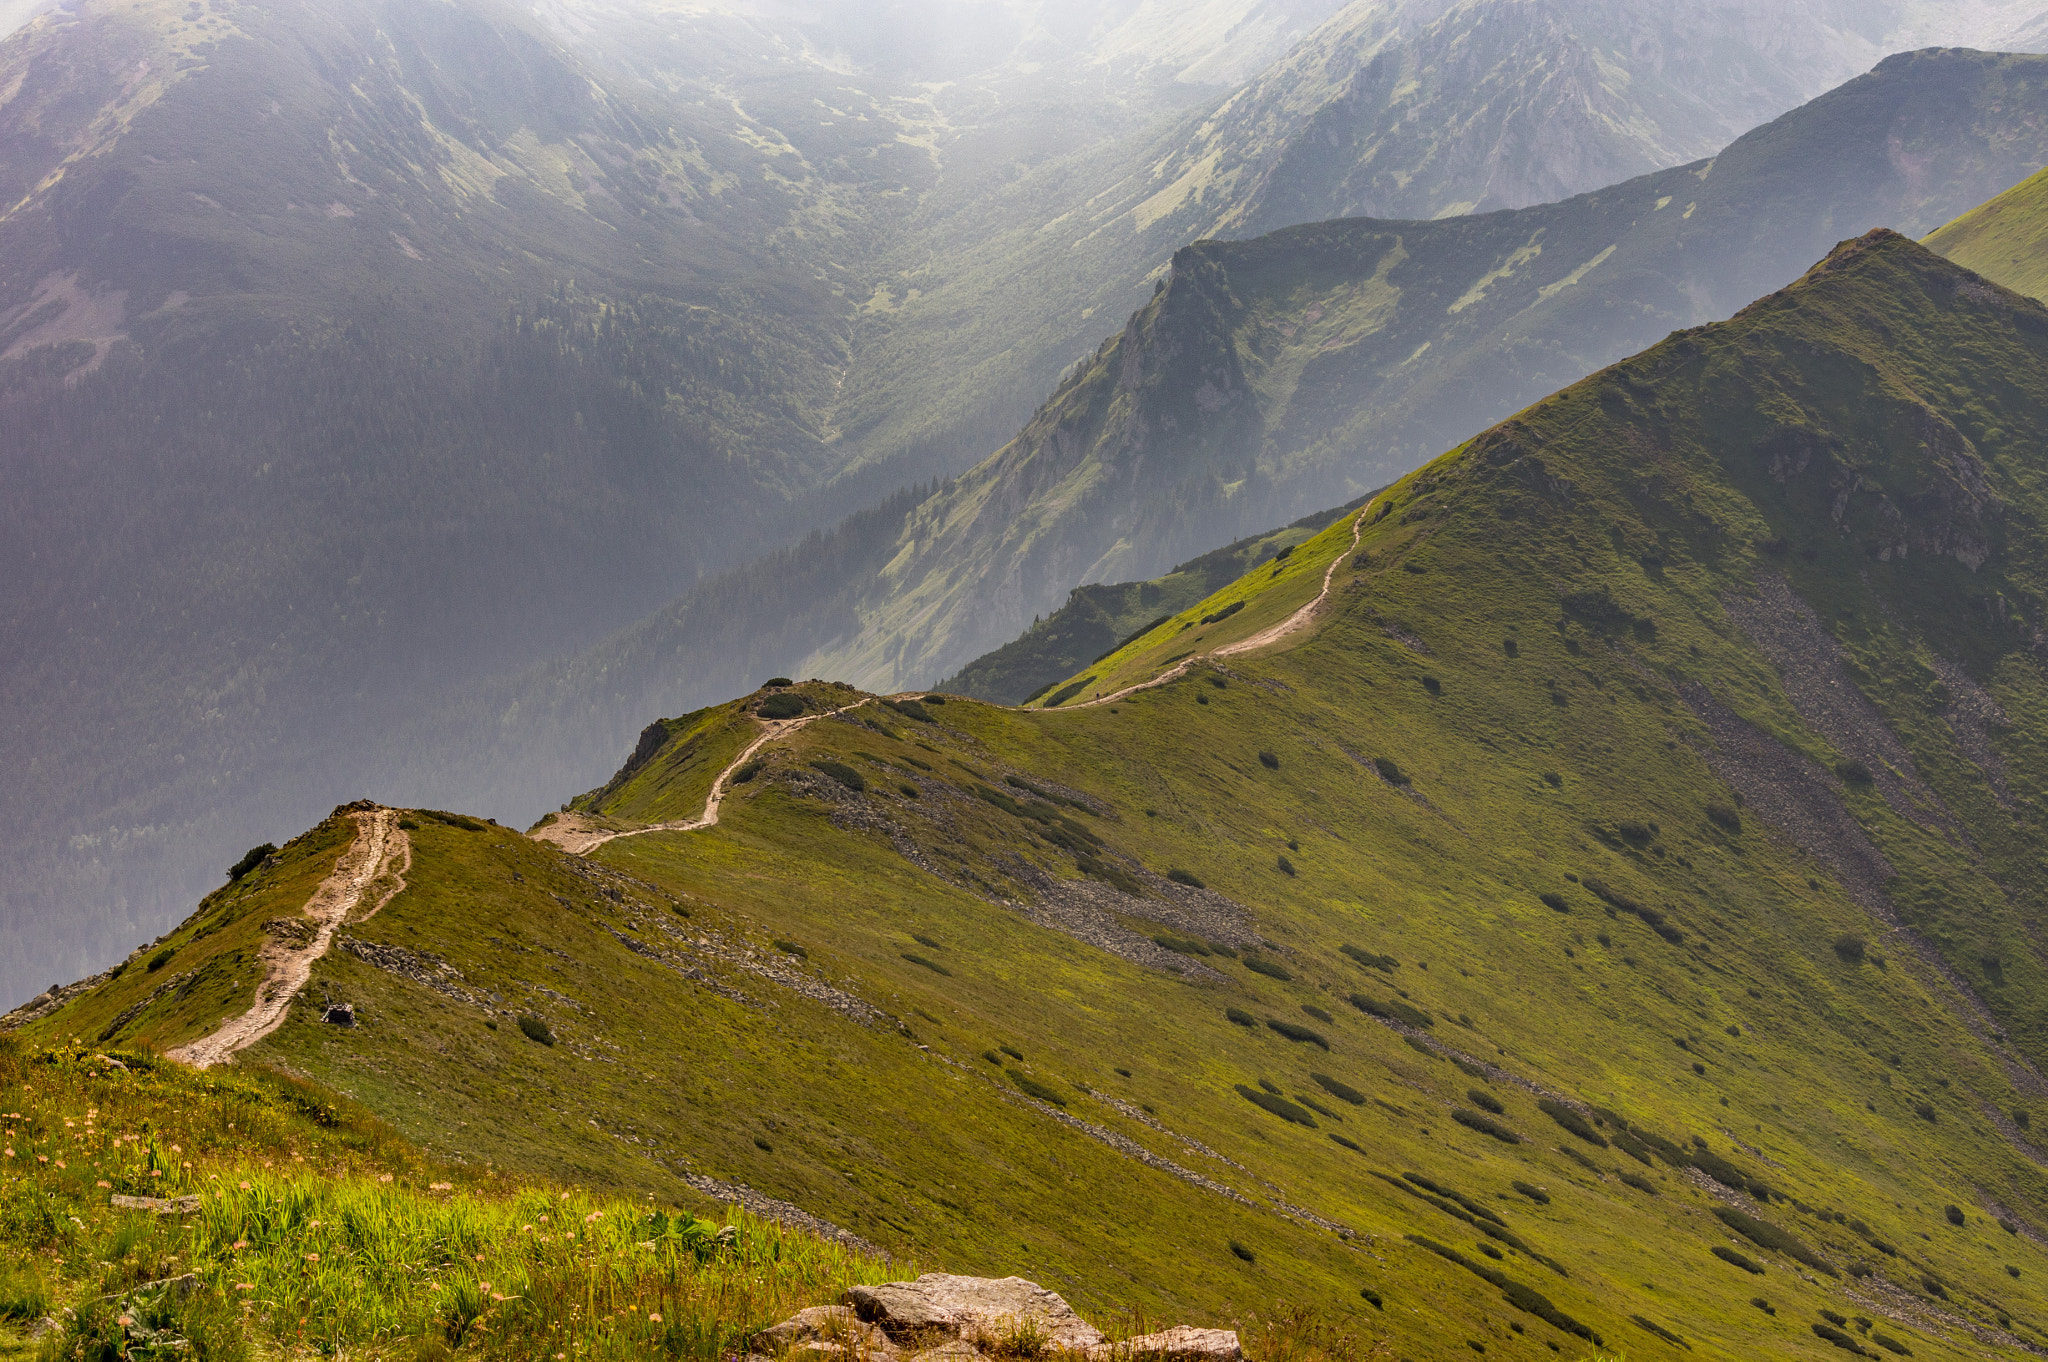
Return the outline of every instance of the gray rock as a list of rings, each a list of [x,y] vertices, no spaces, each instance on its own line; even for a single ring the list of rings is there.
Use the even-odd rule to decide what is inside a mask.
[[[150,1212],[156,1214],[190,1214],[198,1212],[201,1207],[201,1197],[197,1194],[172,1198],[161,1198],[130,1196],[116,1193],[110,1196],[110,1204],[113,1208]]]
[[[1236,1331],[1177,1326],[1164,1331],[1135,1337],[1118,1344],[1104,1344],[1089,1350],[1090,1362],[1152,1362],[1155,1358],[1169,1362],[1242,1362],[1242,1348]]]
[[[974,1345],[1009,1339],[1026,1330],[1042,1334],[1047,1347],[1065,1351],[1082,1351],[1105,1343],[1102,1333],[1080,1318],[1061,1297],[1019,1277],[989,1279],[928,1272],[914,1281],[852,1287],[842,1299],[864,1320],[878,1325],[896,1342],[938,1344],[945,1335]]]
[[[842,1357],[896,1359],[902,1354],[878,1326],[862,1321],[854,1310],[844,1305],[812,1307],[753,1336],[750,1346],[753,1353],[775,1358],[788,1357],[823,1362]]]

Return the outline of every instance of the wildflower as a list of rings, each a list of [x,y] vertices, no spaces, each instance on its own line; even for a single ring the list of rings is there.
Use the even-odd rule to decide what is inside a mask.
[[[252,1190],[250,1181],[244,1180],[239,1183],[240,1190],[244,1191],[248,1191]]]
[[[247,1241],[238,1239],[232,1246],[233,1249],[238,1251],[247,1247]]]
[[[16,1153],[14,1149],[10,1147],[5,1149],[5,1158],[12,1159],[16,1157]]]
[[[105,1179],[101,1179],[96,1184],[97,1187],[102,1188],[111,1189],[111,1183]]]
[[[253,1291],[255,1288],[253,1284],[247,1283],[236,1283],[234,1289],[238,1291]]]
[[[67,1165],[61,1160],[56,1160],[54,1166],[59,1169],[64,1169]]]
[[[478,1254],[474,1256],[477,1262],[481,1262],[485,1261],[485,1254]]]
[[[49,1159],[47,1155],[37,1155],[37,1161],[41,1163],[48,1163]]]
[[[530,1223],[521,1227],[521,1233],[533,1233],[536,1227]]]
[[[134,1323],[133,1317],[123,1314],[118,1318],[117,1323],[124,1328],[132,1327]]]
[[[394,1180],[393,1175],[389,1173],[384,1173],[377,1179],[381,1183],[390,1183]]]
[[[153,1177],[159,1178],[163,1176],[162,1169],[152,1169],[150,1175]]]
[[[321,1257],[318,1253],[310,1253],[305,1255],[305,1260],[309,1262],[317,1263]]]
[[[588,1224],[593,1223],[602,1217],[602,1211],[594,1211],[584,1218],[584,1223]]]
[[[493,1292],[490,1298],[495,1302],[503,1302],[506,1298],[503,1294],[499,1293]]]
[[[662,1322],[662,1317],[660,1313],[656,1312],[649,1315],[649,1322],[658,1324]]]
[[[173,1153],[183,1153],[182,1149],[180,1145],[174,1143],[171,1147]]]

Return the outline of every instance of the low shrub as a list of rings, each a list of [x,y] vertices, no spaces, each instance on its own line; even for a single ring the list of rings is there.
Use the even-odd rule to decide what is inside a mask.
[[[1742,830],[1742,824],[1739,812],[1731,806],[1716,802],[1710,802],[1705,807],[1705,813],[1708,820],[1728,833],[1739,834]]]
[[[1560,895],[1550,892],[1539,895],[1539,902],[1554,911],[1563,914],[1568,914],[1572,911],[1569,905]]]
[[[1424,675],[1421,679],[1421,684],[1431,696],[1441,695],[1442,685],[1439,679],[1433,675]]]
[[[1327,1039],[1312,1029],[1289,1022],[1269,1018],[1266,1023],[1268,1028],[1288,1039],[1295,1042],[1316,1044],[1327,1052],[1330,1048]]]
[[[1399,963],[1393,956],[1373,953],[1349,944],[1341,946],[1339,951],[1362,966],[1390,973],[1399,968]]]
[[[1660,1195],[1655,1185],[1640,1175],[1625,1171],[1617,1170],[1616,1175],[1619,1181],[1648,1195],[1655,1196]]]
[[[1000,1067],[1003,1065],[1003,1057],[996,1051],[991,1049],[983,1052],[982,1058],[993,1065]]]
[[[756,708],[757,716],[764,719],[778,721],[794,719],[802,715],[809,707],[802,695],[791,692],[778,692],[767,697]]]
[[[1076,856],[1076,867],[1086,876],[1103,881],[1127,896],[1135,898],[1144,896],[1144,885],[1132,874],[1121,866],[1091,854],[1081,853]]]
[[[1287,856],[1283,854],[1276,858],[1276,869],[1290,877],[1294,877],[1297,873],[1295,868]]]
[[[1597,1147],[1606,1148],[1609,1143],[1577,1111],[1551,1098],[1546,1097],[1537,1100],[1538,1109],[1571,1134]]]
[[[1206,626],[1224,621],[1231,617],[1245,608],[1246,601],[1240,600],[1230,604],[1215,612],[1201,617],[1199,623]]]
[[[1467,1097],[1474,1105],[1487,1112],[1496,1115],[1502,1115],[1505,1111],[1503,1104],[1491,1094],[1481,1089],[1468,1089]]]
[[[913,933],[911,939],[919,944],[935,950],[944,949],[942,945],[934,939],[924,934]]]
[[[2011,1235],[2017,1235],[2018,1228],[2015,1222],[2008,1218],[2001,1216],[1997,1221],[2000,1228],[2005,1232]]]
[[[1561,1311],[1539,1292],[1507,1277],[1498,1270],[1472,1260],[1455,1250],[1420,1235],[1404,1235],[1407,1241],[1457,1264],[1499,1288],[1509,1304],[1597,1347],[1603,1344],[1601,1336],[1587,1326]]]
[[[1342,1121],[1342,1117],[1334,1111],[1311,1097],[1304,1094],[1295,1094],[1296,1099],[1301,1105],[1330,1120]]]
[[[921,799],[921,792],[916,786],[906,782],[899,782],[897,786],[898,791],[906,798],[913,799]]]
[[[1205,882],[1187,870],[1179,868],[1171,868],[1167,871],[1166,878],[1170,881],[1188,887],[1198,889],[1206,888]]]
[[[1293,976],[1278,964],[1261,958],[1248,955],[1242,959],[1245,967],[1255,973],[1283,982],[1292,982]]]
[[[1909,1357],[1913,1355],[1912,1351],[1904,1344],[1898,1340],[1880,1331],[1873,1331],[1870,1335],[1870,1339],[1879,1346],[1896,1355]]]
[[[808,952],[806,948],[791,941],[776,938],[772,943],[776,949],[786,954],[799,958],[807,958]]]
[[[910,953],[902,953],[901,958],[909,962],[943,976],[951,977],[951,971],[940,964],[921,955]]]
[[[1723,1261],[1754,1275],[1762,1275],[1765,1270],[1761,1265],[1740,1252],[1725,1245],[1714,1245],[1711,1251],[1715,1257]]]
[[[1005,1071],[1015,1086],[1029,1097],[1063,1108],[1067,1106],[1067,1101],[1062,1094],[1019,1070],[1012,1068]]]
[[[1939,1122],[1936,1110],[1930,1103],[1923,1101],[1915,1104],[1914,1111],[1919,1118],[1931,1124]]]
[[[556,1037],[544,1020],[532,1014],[522,1014],[517,1021],[518,1028],[528,1039],[546,1046],[553,1046],[556,1042]]]
[[[1280,761],[1276,754],[1269,750],[1261,750],[1258,754],[1258,759],[1262,765],[1271,770],[1277,770],[1280,766]]]
[[[1775,1307],[1766,1299],[1761,1297],[1751,1298],[1749,1303],[1754,1307],[1763,1311],[1768,1315],[1775,1316],[1776,1312]]]
[[[1851,786],[1862,787],[1871,785],[1874,780],[1873,774],[1867,765],[1858,760],[1849,760],[1835,764],[1834,771],[1843,782]]]
[[[488,824],[474,818],[445,811],[429,809],[420,809],[415,811],[421,816],[461,830],[472,832],[484,832]]]
[[[1435,1020],[1430,1014],[1403,1001],[1383,1002],[1364,994],[1350,994],[1347,1000],[1355,1007],[1371,1015],[1385,1019],[1395,1020],[1419,1029],[1434,1028]]]
[[[1921,1278],[1921,1284],[1926,1293],[1945,1300],[1949,1296],[1944,1284],[1931,1275],[1923,1274]]]
[[[1832,944],[1835,954],[1845,963],[1853,965],[1863,963],[1867,949],[1867,944],[1863,938],[1853,933],[1846,933],[1835,937]]]
[[[1680,1336],[1640,1314],[1631,1314],[1630,1320],[1646,1331],[1675,1346],[1690,1351],[1690,1345]]]
[[[146,965],[146,973],[155,973],[164,967],[176,954],[177,947],[165,947],[151,956]]]
[[[1959,1227],[1963,1226],[1968,1222],[1965,1214],[1957,1205],[1949,1204],[1944,1207],[1944,1215],[1949,1224]]]
[[[1311,1004],[1304,1004],[1301,1010],[1307,1015],[1326,1024],[1334,1024],[1334,1018],[1329,1012]]]
[[[761,758],[754,758],[745,762],[734,771],[730,779],[732,784],[743,784],[752,782],[768,764]]]
[[[1540,1205],[1547,1205],[1551,1203],[1552,1198],[1546,1191],[1527,1182],[1516,1180],[1511,1183],[1513,1190]]]
[[[1368,1100],[1365,1094],[1341,1081],[1321,1073],[1310,1073],[1310,1078],[1327,1092],[1341,1100],[1356,1106],[1363,1106]]]
[[[1361,1288],[1360,1296],[1376,1309],[1384,1310],[1384,1299],[1381,1293],[1373,1288]]]
[[[274,844],[266,842],[250,849],[228,870],[227,876],[229,883],[236,883],[260,865],[265,860],[278,851]]]
[[[1025,1058],[1020,1051],[1009,1045],[1004,1044],[997,1047],[1002,1053],[1021,1063]]]
[[[1816,1323],[1809,1327],[1815,1335],[1841,1349],[1858,1356],[1870,1356],[1853,1337],[1828,1323]]]
[[[1451,1111],[1451,1118],[1460,1125],[1508,1144],[1518,1144],[1522,1142],[1522,1136],[1496,1123],[1488,1118],[1461,1108],[1456,1108]]]
[[[1233,1024],[1250,1029],[1257,1029],[1259,1024],[1257,1018],[1244,1010],[1234,1007],[1226,1008],[1226,1017]]]
[[[931,724],[937,722],[918,700],[887,700],[887,706],[904,717],[920,723]]]
[[[760,689],[771,689],[788,687],[794,684],[793,679],[786,677],[774,677],[763,683]]]
[[[1206,957],[1214,954],[1205,944],[1195,940],[1175,937],[1168,934],[1156,934],[1151,937],[1154,943],[1165,949],[1184,955]]]
[[[1398,787],[1405,787],[1412,784],[1412,779],[1391,759],[1376,756],[1373,760],[1373,765],[1378,774],[1390,785]]]
[[[844,764],[833,760],[816,760],[809,763],[810,767],[829,777],[849,790],[857,793],[866,790],[866,780],[859,772]]]
[[[1318,1124],[1306,1110],[1278,1095],[1239,1084],[1234,1090],[1249,1102],[1286,1121],[1316,1129]]]
[[[1789,1232],[1730,1207],[1716,1207],[1712,1213],[1731,1229],[1760,1247],[1780,1253],[1831,1277],[1839,1276],[1836,1269],[1815,1254]]]
[[[1268,1093],[1277,1096],[1283,1096],[1284,1092],[1280,1086],[1268,1079],[1262,1077],[1258,1081],[1258,1086]]]
[[[1256,1255],[1252,1250],[1236,1240],[1230,1240],[1228,1245],[1230,1252],[1236,1257],[1249,1264],[1256,1262]]]

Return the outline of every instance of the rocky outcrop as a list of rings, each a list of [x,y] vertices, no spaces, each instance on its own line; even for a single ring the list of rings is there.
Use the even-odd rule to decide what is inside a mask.
[[[755,1335],[750,1346],[752,1360],[794,1358],[809,1362],[916,1359],[922,1362],[963,1362],[990,1354],[1084,1356],[1091,1362],[1160,1359],[1164,1362],[1241,1362],[1242,1350],[1235,1332],[1183,1326],[1115,1342],[1079,1316],[1061,1296],[1019,1277],[991,1279],[930,1272],[913,1281],[853,1286],[836,1306],[814,1307]]]

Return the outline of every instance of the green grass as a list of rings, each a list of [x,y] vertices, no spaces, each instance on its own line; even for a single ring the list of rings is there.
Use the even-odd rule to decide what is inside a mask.
[[[1928,235],[1923,242],[1929,249],[2005,286],[2038,299],[2048,299],[2048,237],[2048,170],[2034,175]]]
[[[2009,1316],[2018,1337],[2048,1346],[2031,1291],[2048,1258],[1990,1211],[2048,1226],[2044,1176],[1985,1113],[2032,1105],[2007,1076],[2011,1056],[2048,1064],[2047,982],[2024,926],[2044,877],[2034,803],[2048,790],[2048,693],[2014,618],[2048,595],[2030,431],[2048,427],[2048,339],[1909,242],[1876,239],[1729,325],[1687,334],[1562,394],[1397,486],[1314,629],[1262,654],[1097,708],[1013,711],[962,699],[926,708],[935,722],[818,722],[776,746],[770,768],[729,797],[718,829],[615,840],[582,865],[509,832],[420,823],[409,889],[350,934],[446,958],[462,998],[331,954],[309,992],[357,1004],[357,1029],[322,1027],[310,1003],[258,1051],[375,1111],[434,1157],[686,1206],[685,1172],[740,1182],[949,1270],[1032,1277],[1089,1309],[1206,1324],[1307,1307],[1358,1344],[1418,1360],[1587,1346],[1416,1236],[1529,1290],[1633,1358],[1675,1354],[1638,1316],[1713,1358],[1809,1357],[1818,1310],[1855,1315],[1856,1263],[1930,1312],[1884,1328],[1926,1359],[2006,1354],[1963,1331]],[[1704,811],[1737,804],[1689,698],[1702,689],[1827,772],[1839,760],[1723,606],[1764,569],[1783,570],[1818,613],[1970,848],[1895,811],[1876,784],[1838,796],[1893,867],[1897,909],[1979,992],[2004,1041],[1973,1032],[1974,1009],[1749,800],[1738,836]],[[1871,555],[1886,518],[1854,502],[1839,534],[1814,488],[1759,467],[1757,445],[1783,428],[1855,432],[1873,485],[1915,487],[1907,397],[1966,431],[2009,514],[1998,554],[1973,573],[1941,554]],[[1196,957],[1222,979],[1151,969],[1054,927],[1043,885],[1091,902],[1081,857],[1159,873],[1181,867],[1242,911],[1204,929],[1277,973]],[[1216,630],[1253,630],[1296,609],[1350,542],[1330,531],[1200,606],[1247,602]],[[1712,1156],[1744,1183],[1752,1215],[1843,1274],[1833,1278],[1746,1238],[1778,1315],[1749,1304],[1758,1289],[1710,1249],[1737,1239],[1697,1174]],[[1932,657],[1960,659],[2009,716],[1992,734],[2014,802],[2003,806],[1945,719]],[[281,911],[264,899],[340,851],[319,831],[255,880],[216,937]],[[39,1042],[91,1032],[156,986],[128,974],[34,1029]],[[806,796],[819,762],[920,773],[915,802],[881,779],[846,800]],[[1454,1120],[1472,1090],[1494,1096],[1512,1145]],[[1155,676],[1171,656],[1141,638],[1099,678]],[[133,1034],[174,1038],[197,1019],[161,1000]],[[525,1010],[549,1023],[552,1049],[483,1022]],[[1328,1052],[1263,1025],[1313,1008]],[[944,943],[944,976],[902,957],[914,933]],[[194,925],[173,936],[172,975],[211,948]],[[1006,777],[1087,797],[1089,814],[1030,796]],[[1030,1103],[1013,1072],[1064,1098],[1064,1121]],[[1606,1147],[1559,1126],[1538,1095],[1564,1102]],[[1888,964],[1845,962],[1832,942],[1854,932]],[[1327,1092],[1342,1127],[1285,1096]],[[1411,1046],[1396,1005],[1435,1023]],[[834,1010],[829,987],[880,1015]],[[1375,756],[1414,781],[1391,788]]]

